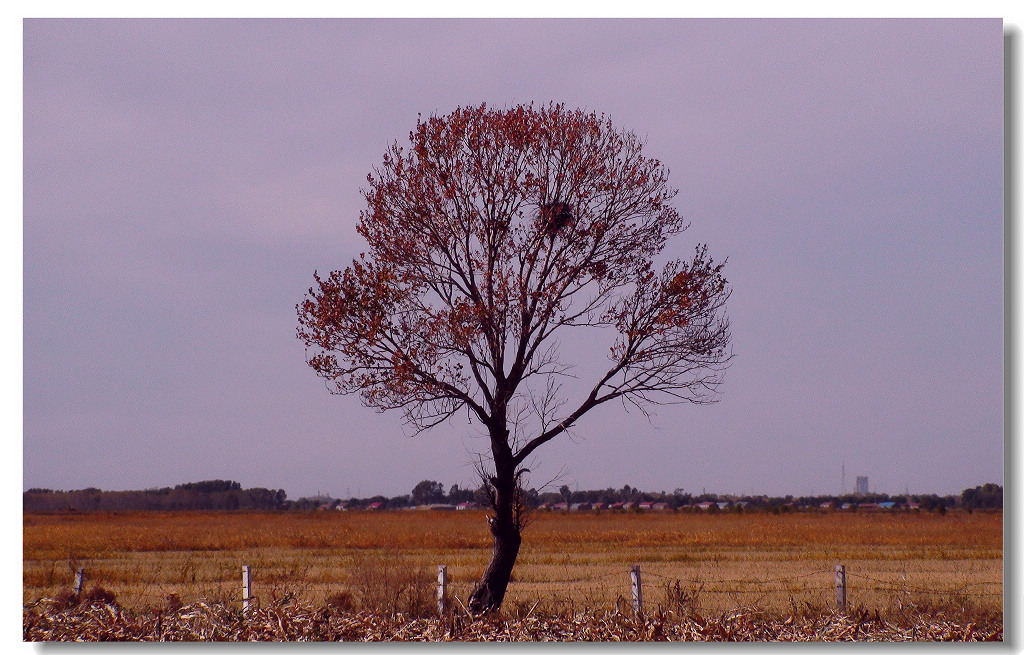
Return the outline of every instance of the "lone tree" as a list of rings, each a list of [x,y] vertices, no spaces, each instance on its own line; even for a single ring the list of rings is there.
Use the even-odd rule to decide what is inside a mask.
[[[476,613],[501,606],[521,542],[524,518],[520,479],[536,449],[567,431],[587,412],[616,399],[645,413],[652,404],[713,402],[732,352],[725,303],[730,294],[721,269],[700,245],[691,259],[667,261],[658,273],[653,262],[669,239],[687,226],[669,202],[676,194],[661,163],[642,154],[643,143],[632,133],[616,130],[604,116],[554,105],[496,110],[480,105],[417,121],[408,150],[394,143],[371,174],[358,229],[370,249],[344,270],[319,276],[298,309],[298,336],[306,345],[308,363],[335,394],[359,393],[364,404],[383,410],[399,408],[416,432],[432,428],[463,409],[485,427],[490,443],[490,458],[480,460],[493,514],[487,518],[493,538],[493,555],[469,601]],[[575,344],[606,340],[608,364],[585,385],[562,389],[572,366],[560,356],[557,338],[575,328]]]
[[[433,503],[438,503],[444,500],[444,492],[443,485],[439,482],[428,480],[423,480],[415,485],[411,493],[411,500],[418,505],[423,505]]]

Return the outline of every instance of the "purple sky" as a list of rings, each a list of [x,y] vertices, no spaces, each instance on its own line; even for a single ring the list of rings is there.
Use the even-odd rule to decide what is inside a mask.
[[[472,462],[487,445],[465,416],[413,439],[404,435],[399,416],[363,408],[357,398],[331,396],[305,362],[294,309],[318,271],[343,268],[365,247],[354,230],[366,176],[393,140],[405,141],[419,114],[446,113],[461,105],[559,101],[600,112],[647,140],[646,152],[670,167],[676,206],[693,226],[670,244],[668,255],[686,256],[700,241],[727,264],[735,356],[717,405],[661,407],[652,421],[609,404],[585,416],[574,435],[540,448],[529,483],[536,487],[560,475],[556,486],[781,494],[839,493],[844,461],[846,490],[863,474],[878,492],[951,493],[986,482],[1003,483],[1003,29],[1001,20],[514,20],[444,21],[327,20],[27,20],[24,25],[24,487],[141,489],[215,478],[287,490],[290,495],[406,494],[420,479],[475,485]],[[566,344],[562,352],[587,359],[587,344]]]

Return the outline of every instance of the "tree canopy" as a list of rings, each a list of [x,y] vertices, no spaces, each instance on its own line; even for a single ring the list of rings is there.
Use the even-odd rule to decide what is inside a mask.
[[[371,175],[358,229],[370,248],[347,269],[320,276],[299,309],[299,336],[310,350],[309,363],[337,393],[359,393],[366,404],[383,409],[401,408],[415,429],[432,427],[466,406],[485,425],[510,416],[520,429],[533,418],[532,434],[516,452],[520,463],[538,446],[562,432],[592,407],[620,397],[638,407],[661,402],[706,402],[712,400],[729,356],[729,324],[723,308],[729,294],[721,268],[701,245],[690,260],[671,260],[656,272],[653,262],[669,238],[687,227],[670,202],[677,192],[667,185],[667,170],[656,160],[643,156],[641,141],[631,133],[615,131],[607,118],[558,105],[491,110],[484,105],[417,122],[409,149],[394,144]],[[610,366],[576,406],[562,413],[561,383],[570,366],[559,359],[556,337],[565,327],[609,327],[617,335],[606,352]]]

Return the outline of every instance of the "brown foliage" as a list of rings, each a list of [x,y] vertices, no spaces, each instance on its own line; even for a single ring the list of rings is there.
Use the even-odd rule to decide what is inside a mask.
[[[395,144],[371,176],[359,228],[370,250],[346,270],[315,277],[317,284],[299,306],[299,337],[310,351],[309,363],[339,393],[359,393],[368,406],[403,409],[410,423],[424,430],[465,407],[504,440],[506,421],[513,417],[522,434],[533,437],[520,450],[517,465],[538,445],[560,433],[595,405],[621,397],[639,404],[710,400],[728,357],[729,331],[723,308],[728,294],[721,270],[700,247],[692,262],[672,261],[659,276],[652,271],[652,259],[685,224],[669,202],[676,192],[667,185],[667,170],[656,160],[643,156],[641,143],[632,133],[616,131],[605,117],[555,105],[492,110],[483,105],[418,122],[408,150]],[[576,399],[576,411],[557,416],[557,402],[535,403],[526,383],[532,376],[549,380],[566,369],[547,348],[557,328],[587,325],[611,327],[618,338],[612,346],[612,366],[586,399]]]
[[[76,595],[72,589],[65,589],[60,591],[53,600],[54,606],[61,609],[66,609],[81,605],[99,604],[116,605],[116,594],[99,585],[95,585]]]

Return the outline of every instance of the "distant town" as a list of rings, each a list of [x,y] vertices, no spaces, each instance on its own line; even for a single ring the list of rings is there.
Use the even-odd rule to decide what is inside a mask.
[[[430,510],[449,511],[479,510],[487,507],[486,492],[481,488],[463,488],[455,483],[446,489],[440,481],[422,480],[407,494],[394,497],[338,498],[323,494],[291,500],[283,489],[243,488],[237,481],[211,480],[162,488],[133,491],[106,491],[96,488],[66,491],[34,488],[23,493],[23,511],[28,512],[151,511],[215,510],[338,511]],[[696,494],[677,489],[670,493],[642,491],[628,485],[620,489],[572,490],[565,486],[553,491],[522,490],[521,502],[536,511],[592,512],[655,512],[664,511],[711,512],[756,512],[779,513],[805,511],[919,511],[944,513],[949,510],[986,510],[1002,508],[1002,486],[990,483],[963,490],[960,495],[912,494],[894,495],[867,492],[867,478],[858,478],[856,492],[839,495],[769,497],[748,495]]]

